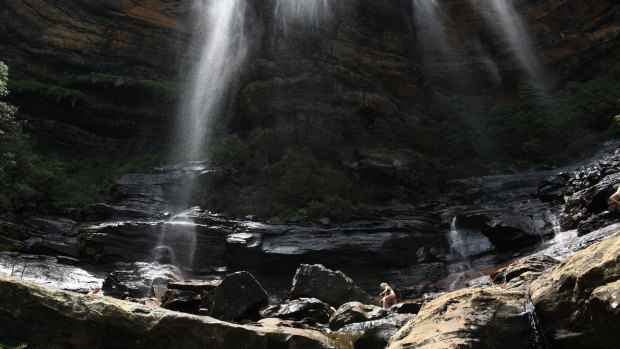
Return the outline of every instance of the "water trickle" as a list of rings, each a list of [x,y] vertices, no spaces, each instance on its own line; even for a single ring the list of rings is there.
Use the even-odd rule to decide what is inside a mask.
[[[530,298],[528,297],[524,303],[524,308],[523,315],[527,315],[530,321],[532,343],[532,347],[536,349],[546,349],[547,347],[546,341],[539,320],[535,311],[535,307]]]
[[[161,224],[160,232],[157,243],[152,253],[154,262],[162,264],[168,264],[180,267],[187,270],[191,270],[194,266],[194,260],[197,244],[197,236],[196,227],[192,222],[172,221],[172,220]]]
[[[185,99],[181,105],[181,127],[180,141],[182,145],[182,157],[188,160],[198,160],[204,156],[204,146],[208,144],[208,139],[216,118],[221,115],[227,106],[227,101],[237,74],[247,55],[248,44],[244,35],[245,1],[241,0],[195,0],[195,4],[197,15],[195,19],[198,30],[194,37],[193,48],[198,51],[196,63],[191,73],[189,86],[183,95]]]
[[[413,14],[417,37],[420,42],[426,51],[437,53],[442,56],[447,54],[451,51],[450,46],[446,38],[442,16],[441,5],[437,0],[413,0]]]
[[[469,259],[470,253],[467,242],[466,234],[457,228],[457,217],[452,218],[450,230],[446,236],[450,250],[450,255],[460,263],[458,264],[459,271],[454,279],[449,285],[448,290],[451,291],[455,290],[459,283],[465,278],[466,274],[471,268],[470,260]]]
[[[474,5],[485,18],[495,29],[498,34],[503,38],[516,59],[522,71],[527,74],[529,79],[542,86],[543,76],[543,71],[523,20],[514,7],[513,1],[505,0],[491,0],[485,1],[475,0],[471,0]]]

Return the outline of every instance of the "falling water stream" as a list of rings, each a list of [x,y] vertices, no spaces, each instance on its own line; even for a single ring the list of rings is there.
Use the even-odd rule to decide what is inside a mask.
[[[474,5],[486,20],[495,30],[499,34],[504,38],[508,47],[517,61],[521,69],[528,77],[532,81],[542,86],[543,76],[543,70],[540,63],[524,22],[520,15],[514,7],[514,1],[506,0],[491,0],[485,1],[475,0],[471,0]]]
[[[195,26],[199,29],[194,38],[194,45],[198,52],[196,63],[192,71],[190,80],[180,112],[181,126],[181,137],[183,157],[187,160],[201,160],[204,156],[204,146],[208,144],[214,123],[227,107],[227,101],[237,74],[247,55],[248,44],[244,35],[245,1],[241,0],[196,0],[197,13]]]
[[[437,0],[413,0],[413,10],[414,22],[417,36],[426,51],[435,52],[440,56],[444,56],[450,53],[451,49],[445,34],[445,28],[442,17],[440,5]]]
[[[297,24],[305,26],[310,25],[318,26],[324,20],[329,19],[331,15],[329,0],[276,0],[274,11],[274,17],[279,20],[280,23],[284,32],[288,31],[290,26]]]

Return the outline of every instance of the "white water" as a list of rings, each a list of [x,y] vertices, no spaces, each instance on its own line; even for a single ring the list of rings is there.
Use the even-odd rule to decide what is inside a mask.
[[[543,70],[537,57],[537,55],[524,23],[520,15],[514,8],[512,0],[488,0],[488,6],[485,1],[475,0],[471,0],[485,18],[505,40],[509,48],[518,62],[521,69],[527,75],[529,79],[541,85],[543,78],[542,74]]]
[[[209,137],[215,122],[227,108],[227,101],[239,69],[245,60],[248,48],[248,44],[244,36],[245,0],[194,0],[197,9],[196,24],[198,31],[194,37],[194,49],[198,51],[197,60],[191,74],[190,83],[184,94],[185,99],[181,105],[180,115],[181,123],[181,140],[183,156],[186,160],[198,160],[203,158],[205,154],[204,148],[209,142]]]
[[[172,265],[190,270],[194,267],[194,257],[196,253],[197,243],[197,238],[196,225],[190,222],[170,221],[162,223],[159,237],[156,245],[152,252],[154,261]]]
[[[530,321],[532,342],[533,348],[538,349],[543,349],[547,348],[546,342],[541,327],[538,317],[535,311],[535,307],[530,298],[525,299],[523,315],[527,315]]]
[[[285,33],[289,28],[290,26],[299,25],[312,25],[319,26],[322,22],[331,18],[331,8],[328,0],[276,0],[276,3],[274,11],[274,18],[278,19],[280,24],[283,26]]]
[[[426,51],[435,52],[442,56],[447,54],[451,51],[450,46],[446,37],[444,29],[445,28],[442,17],[441,7],[437,0],[413,0],[413,14],[417,37]]]

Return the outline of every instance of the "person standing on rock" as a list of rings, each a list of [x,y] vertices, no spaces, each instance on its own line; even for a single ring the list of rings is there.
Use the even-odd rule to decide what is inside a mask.
[[[609,199],[608,199],[610,203],[620,206],[620,201],[617,199],[620,199],[620,184],[617,188],[616,192],[612,195],[611,195]]]
[[[397,298],[395,293],[391,287],[386,283],[382,283],[381,282],[380,287],[384,289],[384,291],[380,293],[380,296],[384,296],[383,297],[380,302],[381,303],[383,308],[387,308],[387,301],[391,301],[393,305],[397,303]]]

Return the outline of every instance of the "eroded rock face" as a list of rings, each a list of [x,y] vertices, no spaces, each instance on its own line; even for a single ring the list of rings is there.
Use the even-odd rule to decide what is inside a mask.
[[[239,76],[240,90],[233,105],[239,106],[238,123],[253,128],[269,125],[285,138],[303,138],[308,144],[332,149],[352,138],[352,129],[381,117],[389,120],[412,111],[417,103],[427,101],[435,87],[460,94],[489,95],[506,93],[503,87],[514,88],[523,72],[506,45],[504,35],[479,12],[493,12],[486,2],[478,12],[476,2],[461,0],[440,2],[443,30],[451,48],[449,54],[424,47],[419,41],[428,40],[413,16],[412,1],[388,0],[377,2],[354,0],[334,2],[315,18],[305,21],[275,10],[276,2],[272,0],[248,4],[246,33],[252,41],[247,64]],[[108,1],[70,1],[10,0],[0,4],[2,50],[17,79],[36,79],[95,95],[102,106],[116,103],[127,108],[138,100],[141,107],[153,107],[158,120],[154,122],[136,109],[101,108],[90,113],[94,120],[86,121],[79,117],[84,107],[93,108],[93,104],[74,98],[56,100],[36,91],[21,91],[17,101],[45,100],[44,104],[24,103],[28,114],[43,114],[73,126],[77,125],[98,134],[123,134],[131,137],[131,130],[166,135],[170,125],[168,114],[173,114],[176,89],[148,86],[138,83],[143,78],[165,85],[178,85],[176,69],[183,69],[185,61],[193,61],[198,50],[191,50],[192,17],[197,11],[190,0]],[[619,25],[615,17],[619,11],[612,0],[549,1],[521,1],[515,4],[516,12],[523,17],[541,65],[548,71],[547,82],[553,87],[577,75],[591,76],[591,67],[602,61],[618,64]],[[51,61],[54,72],[38,72],[27,65],[44,66]],[[57,76],[66,72],[81,78],[64,82]]]
[[[27,343],[29,347],[57,349],[66,348],[186,348],[201,347],[229,349],[254,348],[333,348],[329,339],[315,331],[286,328],[240,326],[209,318],[180,313],[158,308],[153,308],[105,297],[81,295],[40,286],[15,278],[0,276],[0,287],[3,291],[3,296],[0,300],[0,341],[4,344],[12,344]]]
[[[532,283],[529,290],[542,324],[547,334],[547,338],[557,347],[588,348],[609,348],[619,341],[619,332],[615,331],[605,332],[610,328],[604,325],[596,327],[607,318],[617,319],[617,312],[613,305],[614,288],[620,278],[620,235],[616,233],[591,246],[584,250],[576,253],[552,269],[545,272],[542,277]]]
[[[501,273],[499,281],[505,283],[505,288],[510,289],[515,289],[526,290],[530,282],[536,279],[548,269],[558,263],[557,259],[544,255],[536,255],[532,256],[526,257],[512,263]]]
[[[302,264],[298,269],[293,280],[291,291],[291,299],[295,299],[303,297],[314,297],[326,302],[337,308],[345,303],[352,301],[356,301],[368,304],[373,302],[372,297],[353,283],[353,281],[340,271],[333,271],[319,264],[315,265]]]
[[[401,348],[419,348],[423,349],[438,348],[462,348],[466,347],[487,348],[524,348],[533,347],[532,330],[529,315],[525,308],[527,296],[524,292],[510,291],[495,289],[465,289],[447,294],[435,300],[425,304],[415,318],[409,322],[391,338],[388,347],[392,349]]]

